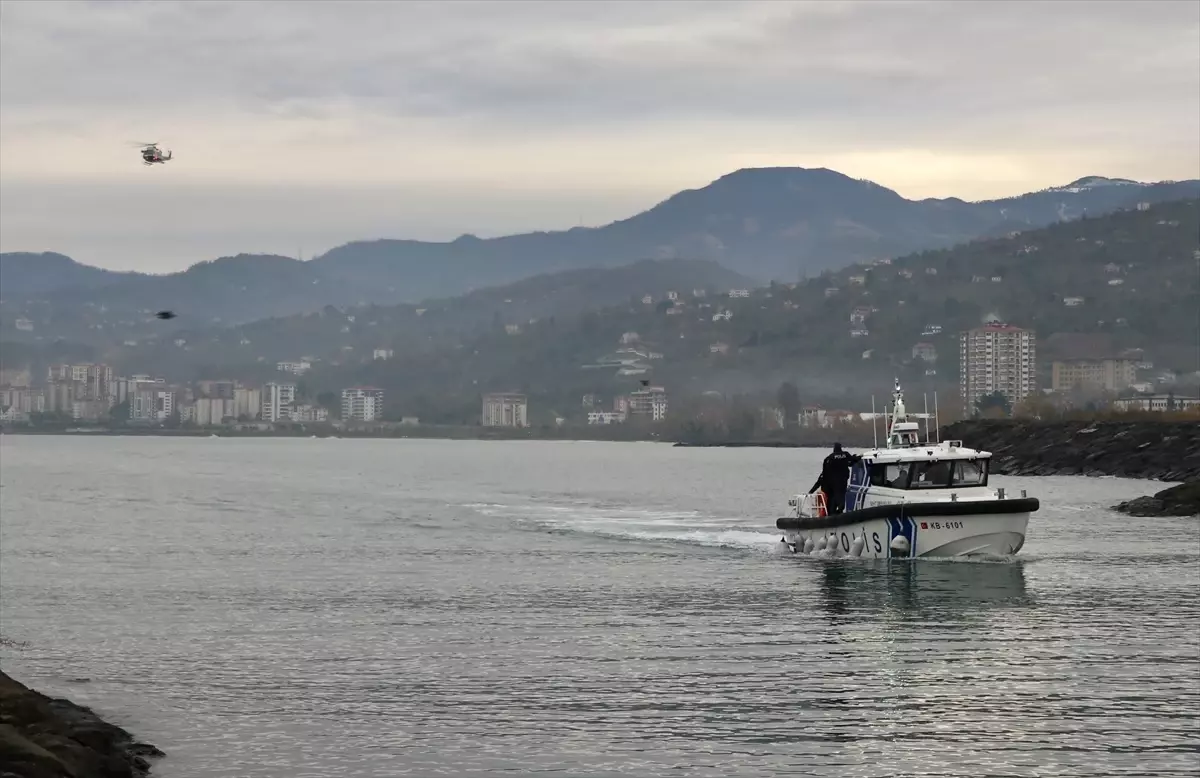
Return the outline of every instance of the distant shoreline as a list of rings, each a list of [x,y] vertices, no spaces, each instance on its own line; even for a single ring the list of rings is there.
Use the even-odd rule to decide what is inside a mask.
[[[369,430],[331,428],[327,425],[313,425],[288,429],[183,428],[95,427],[2,427],[0,432],[4,435],[99,437],[252,438],[299,438],[477,440],[547,440],[601,442],[654,442],[689,448],[831,448],[835,441],[852,448],[870,445],[852,434],[821,431],[807,440],[783,439],[688,441],[647,430],[621,430],[622,434],[608,426],[592,431],[578,427],[545,429],[531,428],[517,429],[430,425]]]

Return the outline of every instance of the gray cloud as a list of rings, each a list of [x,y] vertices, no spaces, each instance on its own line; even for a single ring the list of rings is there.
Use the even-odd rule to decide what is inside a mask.
[[[244,190],[247,176],[263,175],[262,223],[287,225],[284,190],[265,187],[270,178],[311,170],[311,183],[350,188],[371,160],[397,169],[392,192],[402,203],[424,156],[481,203],[514,178],[545,196],[525,195],[531,208],[545,210],[544,227],[567,226],[554,208],[572,175],[576,194],[587,191],[592,170],[642,179],[623,188],[619,205],[636,211],[678,187],[704,185],[733,160],[751,157],[764,164],[839,162],[870,167],[869,153],[896,162],[846,172],[873,178],[910,196],[998,194],[979,180],[989,178],[1012,193],[1056,182],[1030,176],[1076,173],[1180,178],[1200,175],[1200,4],[1189,2],[836,2],[474,2],[206,2],[6,2],[0,36],[0,133],[10,150],[0,174],[12,199],[0,203],[0,235],[6,247],[55,248],[52,238],[17,217],[10,203],[36,181],[118,177],[100,148],[140,137],[105,138],[104,132],[158,133],[164,126],[190,145],[180,153]],[[188,179],[203,174],[179,163],[170,174],[179,187],[219,187],[221,181]],[[963,168],[960,178],[916,169],[923,154]],[[67,220],[82,241],[92,227],[84,204]],[[450,199],[432,224],[463,224]],[[387,216],[363,187],[364,209]],[[249,136],[245,151],[228,147],[239,133]],[[118,228],[137,229],[136,220],[113,217]],[[260,162],[254,143],[273,147]],[[237,153],[245,163],[222,168]]]

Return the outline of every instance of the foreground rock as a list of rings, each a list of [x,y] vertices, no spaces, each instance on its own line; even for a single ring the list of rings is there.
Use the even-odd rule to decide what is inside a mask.
[[[149,775],[150,759],[163,756],[162,752],[150,745],[136,742],[128,732],[102,720],[89,709],[61,699],[52,699],[30,689],[0,671],[0,778],[144,778]]]
[[[1170,481],[1200,480],[1200,422],[1114,421],[1093,422],[1079,421],[970,420],[954,423],[942,429],[941,439],[960,439],[964,445],[993,452],[991,472],[1006,475],[1102,475]]]
[[[1152,496],[1138,498],[1113,506],[1114,510],[1128,515],[1141,517],[1158,516],[1200,516],[1200,480],[1184,483],[1164,490]]]

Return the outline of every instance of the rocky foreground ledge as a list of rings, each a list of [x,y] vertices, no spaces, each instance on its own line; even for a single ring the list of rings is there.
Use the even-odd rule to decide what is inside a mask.
[[[153,746],[135,741],[130,733],[101,719],[89,709],[62,699],[52,699],[30,689],[0,671],[0,778],[146,778],[150,772],[150,760],[164,755]]]

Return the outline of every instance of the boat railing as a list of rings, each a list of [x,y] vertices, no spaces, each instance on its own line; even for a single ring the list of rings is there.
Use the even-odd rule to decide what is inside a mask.
[[[789,505],[796,508],[797,516],[802,517],[822,517],[828,514],[826,498],[823,489],[818,491],[790,498]]]

